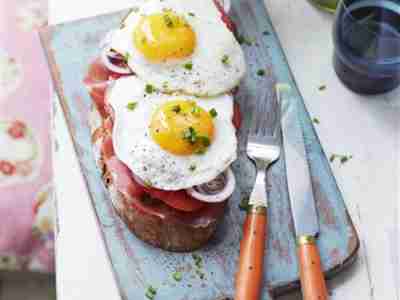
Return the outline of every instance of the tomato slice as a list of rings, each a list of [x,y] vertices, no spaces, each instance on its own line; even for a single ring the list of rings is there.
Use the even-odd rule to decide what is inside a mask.
[[[178,210],[186,212],[192,212],[197,211],[201,209],[206,206],[206,203],[200,201],[194,198],[187,194],[184,190],[174,191],[167,191],[149,188],[145,191],[152,197],[157,199],[163,202],[169,206]]]

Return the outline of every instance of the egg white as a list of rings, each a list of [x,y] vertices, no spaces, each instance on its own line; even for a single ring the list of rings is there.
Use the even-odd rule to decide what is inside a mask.
[[[228,94],[213,98],[202,99],[191,96],[173,95],[167,95],[156,92],[146,95],[145,88],[146,84],[135,76],[130,76],[117,80],[107,93],[107,100],[115,111],[115,122],[113,132],[113,143],[116,155],[137,176],[145,182],[150,183],[153,187],[164,190],[179,190],[189,188],[212,180],[227,168],[237,158],[237,140],[234,127],[232,123],[233,111],[233,101],[232,96]],[[215,129],[214,140],[203,155],[178,156],[164,150],[152,139],[149,129],[152,116],[156,109],[165,102],[182,99],[195,101],[199,106],[208,111],[214,107],[219,115],[213,119]],[[127,108],[127,104],[133,101],[137,103],[136,108],[132,111]],[[197,167],[191,171],[193,165]]]
[[[245,73],[246,67],[243,51],[233,35],[222,21],[219,13],[212,0],[150,0],[135,8],[124,21],[122,27],[112,34],[110,47],[121,54],[129,54],[128,64],[133,71],[146,82],[150,83],[165,92],[178,91],[187,94],[202,96],[214,96],[228,92],[238,85]],[[194,31],[197,41],[194,52],[189,58],[171,60],[159,63],[150,62],[135,48],[133,40],[133,33],[142,16],[163,12],[163,9],[170,9],[184,17]],[[223,64],[222,59],[225,55],[230,59],[228,64]],[[188,70],[183,66],[187,63],[192,63],[192,70]]]

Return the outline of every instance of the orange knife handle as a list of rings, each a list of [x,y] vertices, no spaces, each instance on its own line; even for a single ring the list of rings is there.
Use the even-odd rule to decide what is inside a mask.
[[[319,252],[317,246],[315,242],[315,238],[311,236],[302,236],[297,239],[298,247],[298,252],[300,272],[300,276],[303,298],[305,300],[328,300],[328,295],[325,281],[320,257]]]
[[[265,241],[267,237],[266,235],[267,217],[265,207],[250,207],[243,228],[243,237],[241,241],[240,248],[239,267],[236,275],[235,296],[234,300],[259,300],[263,281],[263,272]]]

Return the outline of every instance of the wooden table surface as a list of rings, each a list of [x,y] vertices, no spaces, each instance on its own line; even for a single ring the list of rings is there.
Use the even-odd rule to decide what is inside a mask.
[[[400,89],[384,96],[366,97],[353,94],[338,81],[331,64],[332,49],[331,32],[333,16],[316,10],[306,0],[265,0],[296,79],[311,115],[320,121],[316,128],[327,155],[335,153],[353,155],[353,159],[344,164],[333,162],[333,169],[361,239],[361,247],[358,260],[351,268],[328,283],[332,299],[349,300],[359,299],[382,300],[399,300],[400,269],[399,265],[400,238],[398,205],[400,118]],[[97,299],[120,300],[111,270],[77,162],[61,111],[56,102],[55,107],[56,145],[55,169],[58,195],[59,232],[57,242],[57,287],[59,300],[76,300]],[[94,2],[73,0],[66,1],[50,0],[50,17],[52,24],[129,7],[131,0],[108,1],[104,0]],[[279,298],[289,300],[302,299],[298,292]],[[320,91],[321,86],[327,87]]]

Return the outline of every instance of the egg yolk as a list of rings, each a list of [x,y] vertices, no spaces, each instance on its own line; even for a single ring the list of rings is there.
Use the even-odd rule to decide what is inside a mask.
[[[193,53],[196,45],[196,36],[193,30],[183,17],[178,15],[172,11],[168,10],[163,12],[142,17],[133,33],[134,46],[139,50],[147,60],[157,63],[173,59],[180,59],[188,57]]]
[[[150,131],[152,138],[162,149],[176,155],[182,155],[201,154],[205,152],[212,142],[214,137],[214,126],[213,119],[209,112],[198,106],[195,101],[177,100],[167,102],[158,108],[154,113],[151,120]]]

